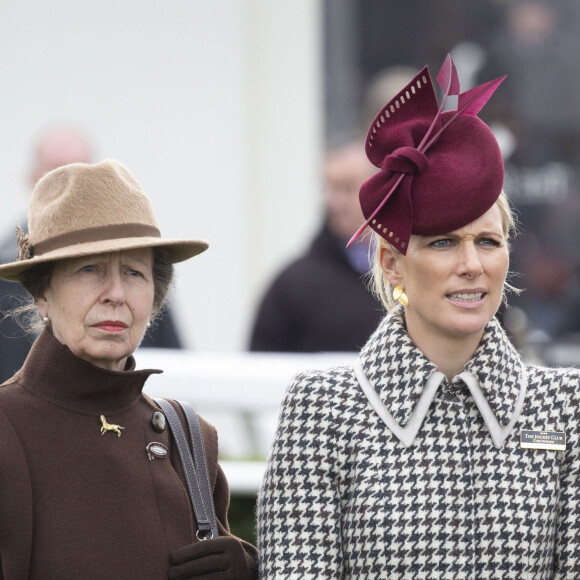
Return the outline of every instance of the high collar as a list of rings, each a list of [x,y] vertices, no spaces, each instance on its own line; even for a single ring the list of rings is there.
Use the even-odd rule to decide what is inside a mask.
[[[361,384],[366,379],[390,418],[395,434],[402,433],[408,423],[410,432],[420,426],[438,387],[446,379],[414,344],[407,333],[402,308],[397,308],[386,317],[360,353]],[[453,384],[458,386],[464,383],[472,395],[487,425],[496,446],[500,448],[519,415],[525,395],[526,381],[525,369],[516,351],[505,334],[495,317],[486,326],[480,345],[461,373],[453,379]],[[407,442],[412,442],[411,435],[407,432]]]
[[[72,411],[89,415],[105,413],[121,412],[136,402],[140,396],[145,382],[151,374],[163,372],[158,370],[135,370],[135,358],[129,357],[124,371],[112,371],[98,367],[75,356],[68,347],[60,343],[47,328],[43,331],[35,342],[21,370],[15,375],[14,380],[36,395],[54,404]]]

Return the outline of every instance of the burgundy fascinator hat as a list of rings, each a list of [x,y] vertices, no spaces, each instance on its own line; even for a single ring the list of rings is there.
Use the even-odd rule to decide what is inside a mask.
[[[376,115],[365,140],[368,159],[381,170],[361,186],[359,198],[365,221],[349,242],[349,246],[368,225],[405,255],[411,234],[436,235],[447,233],[467,225],[485,213],[495,202],[501,193],[504,177],[503,159],[497,142],[489,127],[476,116],[503,80],[505,76],[461,93],[457,72],[449,54],[436,79],[443,91],[442,103],[439,107],[427,66]],[[457,110],[443,111],[448,95],[458,95]]]

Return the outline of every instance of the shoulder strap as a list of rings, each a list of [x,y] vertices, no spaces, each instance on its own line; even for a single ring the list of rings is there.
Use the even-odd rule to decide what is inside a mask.
[[[197,475],[203,502],[206,508],[206,513],[210,523],[213,537],[218,537],[217,521],[210,480],[207,460],[200,421],[193,407],[187,401],[177,401],[184,412],[188,425],[192,447],[194,463],[197,468]]]
[[[196,535],[198,539],[203,540],[218,536],[217,524],[206,459],[201,430],[196,413],[188,403],[178,401],[185,413],[194,450],[193,456],[181,422],[177,413],[171,404],[166,399],[156,398],[155,401],[163,411],[169,424],[173,438],[175,442],[182,466],[191,503],[195,516],[198,528]]]

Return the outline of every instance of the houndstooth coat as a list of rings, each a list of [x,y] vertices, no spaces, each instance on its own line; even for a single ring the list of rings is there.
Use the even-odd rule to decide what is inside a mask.
[[[275,441],[258,501],[261,578],[457,579],[580,580],[580,445],[579,441],[580,371],[524,366],[495,318],[487,325],[481,344],[463,372],[450,383],[414,345],[406,333],[401,309],[388,314],[360,354],[360,368],[344,367],[298,375],[288,390],[282,407]],[[566,451],[520,448],[521,429],[566,432]],[[380,417],[361,388],[361,382],[378,394]]]

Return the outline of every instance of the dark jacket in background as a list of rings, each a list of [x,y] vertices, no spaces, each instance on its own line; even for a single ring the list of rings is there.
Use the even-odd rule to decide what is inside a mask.
[[[24,330],[9,316],[3,314],[23,304],[29,296],[20,283],[0,280],[0,383],[4,382],[20,369],[26,358],[34,340],[35,336],[27,336]]]
[[[343,241],[335,239],[325,225],[316,237],[305,255],[292,263],[279,274],[265,295],[258,311],[251,336],[250,351],[300,352],[355,351],[365,344],[384,314],[382,307],[367,288],[363,276],[352,267],[346,256]]]

